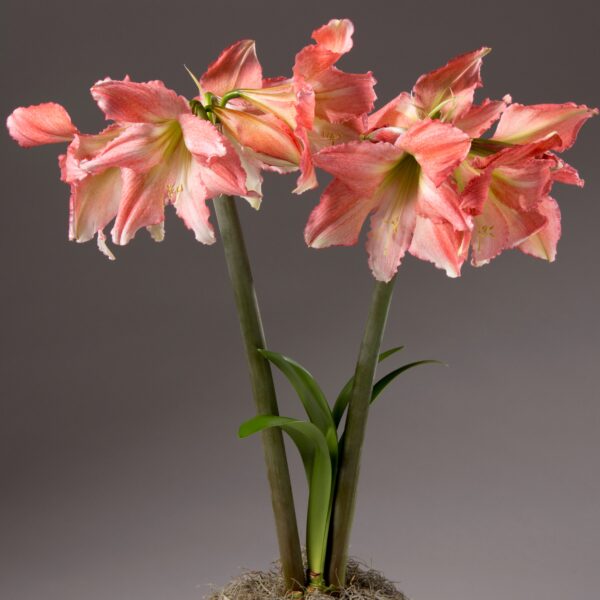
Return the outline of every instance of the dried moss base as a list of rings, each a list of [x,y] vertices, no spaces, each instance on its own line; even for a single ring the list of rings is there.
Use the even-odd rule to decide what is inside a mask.
[[[274,565],[270,571],[248,571],[232,581],[224,588],[209,595],[209,600],[290,600],[290,596],[285,594],[285,589],[282,577],[278,566]],[[347,578],[348,584],[346,588],[337,592],[334,596],[341,600],[408,600],[391,581],[387,580],[382,574],[351,558],[348,564]],[[303,599],[308,600],[332,600],[332,596],[322,592],[313,591],[304,593]]]

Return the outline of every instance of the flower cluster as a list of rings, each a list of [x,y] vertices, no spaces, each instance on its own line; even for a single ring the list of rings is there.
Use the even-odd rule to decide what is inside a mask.
[[[481,86],[480,68],[488,47],[454,58],[446,65],[419,78],[410,94],[403,92],[369,118],[360,140],[322,149],[314,158],[314,163],[335,176],[312,213],[305,231],[306,242],[313,247],[355,244],[367,215],[372,214],[367,246],[371,270],[378,280],[390,281],[406,252],[446,270],[448,276],[457,277],[471,249],[472,265],[484,265],[504,250],[516,247],[536,257],[554,261],[560,230],[560,213],[550,191],[554,181],[583,186],[576,171],[554,154],[571,147],[583,122],[599,111],[570,103],[525,106],[511,103],[510,95],[495,101],[487,99],[479,106],[473,103],[475,89]],[[482,137],[497,120],[495,135],[487,138]]]
[[[189,101],[158,81],[101,80],[92,87],[91,94],[111,124],[98,135],[83,134],[75,127],[63,106],[52,103],[16,109],[7,120],[8,131],[23,147],[69,141],[67,152],[59,157],[62,179],[71,186],[69,238],[83,243],[96,236],[101,251],[113,258],[105,240],[104,228],[113,220],[112,242],[126,245],[145,226],[156,241],[164,238],[164,207],[170,203],[201,243],[215,242],[207,200],[221,194],[242,196],[258,209],[261,198],[262,169],[284,173],[299,170],[296,194],[317,186],[315,166],[334,175],[304,229],[307,245],[317,248],[356,244],[366,218],[371,216],[367,245],[370,266],[376,280],[391,281],[406,252],[435,264],[451,276],[457,276],[470,251],[472,265],[483,266],[505,249],[515,248],[552,262],[560,234],[560,211],[550,192],[554,181],[583,186],[577,171],[556,155],[572,145],[583,122],[599,111],[571,103],[530,105],[513,104],[510,96],[474,104],[474,91],[481,86],[480,68],[488,47],[465,54],[418,79],[411,93],[404,92],[374,113],[374,79],[371,73],[345,73],[335,65],[352,47],[353,24],[348,20],[334,20],[313,32],[314,42],[297,53],[290,77],[264,78],[253,41],[243,40],[232,45],[196,80],[199,95]],[[494,135],[486,133],[496,124]]]

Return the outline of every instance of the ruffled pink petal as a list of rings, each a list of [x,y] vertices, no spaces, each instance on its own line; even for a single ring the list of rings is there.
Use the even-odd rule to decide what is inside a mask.
[[[407,128],[420,118],[420,114],[414,103],[410,94],[403,92],[368,117],[368,131],[384,127],[396,127]]]
[[[504,204],[518,211],[533,209],[548,193],[552,183],[551,170],[552,162],[548,160],[534,159],[520,165],[514,166],[504,165],[494,169],[490,184],[492,193]]]
[[[211,157],[207,160],[199,158],[198,155],[194,155],[195,160],[201,164],[201,175],[203,183],[206,188],[209,199],[221,194],[242,196],[243,197],[250,193],[246,185],[247,177],[247,172],[243,167],[240,156],[230,141],[220,134],[225,151],[224,155]]]
[[[487,99],[480,105],[473,105],[460,116],[454,120],[453,124],[473,138],[479,137],[491,127],[500,117],[507,106],[507,102],[503,100],[499,101],[494,101]]]
[[[462,210],[471,215],[478,215],[483,212],[484,206],[487,201],[493,173],[493,169],[489,168],[482,171],[469,170],[467,173],[466,182],[461,194],[461,206]],[[459,170],[463,171],[464,167],[462,164]]]
[[[363,119],[355,119],[341,123],[331,123],[326,120],[317,118],[314,122],[313,128],[307,132],[311,150],[314,153],[318,152],[324,148],[353,141],[358,141],[365,128]]]
[[[45,103],[43,104],[15,109],[7,119],[6,124],[11,137],[22,147],[30,147],[47,144],[66,142],[70,141],[78,131],[71,121],[70,117],[64,107],[55,103]]]
[[[242,166],[238,156],[233,150],[224,157],[201,165],[202,180],[208,191],[208,199],[222,194],[240,196],[245,197],[249,192],[246,186],[247,175]]]
[[[403,150],[387,143],[353,142],[328,147],[314,155],[313,160],[315,165],[337,177],[347,185],[356,190],[371,191],[375,189],[403,155]]]
[[[299,167],[302,150],[299,143],[295,138],[291,129],[281,120],[269,115],[255,115],[247,112],[225,108],[215,108],[215,112],[229,136],[233,138],[240,144],[248,147],[257,152],[265,163],[284,168]]]
[[[378,208],[371,218],[371,226],[367,239],[366,246],[369,257],[369,265],[375,278],[379,281],[389,282],[397,271],[403,257],[411,243],[417,220],[417,195],[415,189],[400,178],[391,182],[383,185],[378,192]]]
[[[484,205],[482,214],[474,218],[475,225],[472,237],[472,265],[481,266],[486,264],[504,250],[513,248],[538,231],[546,224],[546,218],[538,210],[524,211],[517,211],[490,196]]]
[[[239,194],[242,198],[246,199],[253,208],[259,209],[262,199],[262,182],[263,180],[261,172],[264,166],[255,153],[249,148],[239,145],[234,139],[228,138],[235,151],[239,158],[241,166],[246,175],[245,186],[246,190],[246,194]]]
[[[191,114],[184,114],[179,117],[179,122],[182,132],[185,145],[190,152],[200,159],[205,160],[216,157],[222,157],[226,155],[229,149],[227,140],[218,130],[213,124],[208,121],[201,119]]]
[[[296,132],[296,137],[300,140],[302,147],[299,167],[300,169],[300,175],[297,181],[296,187],[292,192],[296,194],[300,194],[305,192],[318,186],[318,183],[312,155],[308,138],[307,131],[303,128],[299,128]]]
[[[373,195],[363,196],[358,192],[347,186],[338,179],[334,179],[327,187],[323,193],[320,202],[312,211],[305,229],[304,235],[307,245],[316,248],[323,248],[334,245],[349,246],[356,244],[362,227],[369,213],[374,207],[375,200]]]
[[[449,124],[429,119],[425,119],[415,123],[397,140],[396,145],[415,157],[425,174],[437,185],[441,184],[467,155],[469,151],[471,141],[468,135]]]
[[[421,173],[418,184],[418,201],[416,209],[418,215],[426,218],[435,223],[449,223],[456,231],[466,231],[470,229],[472,225],[470,216],[461,209],[461,199],[459,194],[449,182],[444,182],[439,185],[435,185],[425,174]]]
[[[96,83],[91,89],[92,95],[107,118],[118,122],[135,123],[157,123],[162,121],[175,120],[182,114],[190,111],[187,100],[169,89],[160,81],[138,83],[127,80],[118,81],[108,78]]]
[[[241,97],[255,107],[263,111],[272,113],[294,129],[300,124],[306,127],[311,127],[314,117],[314,93],[311,87],[288,79],[276,85],[254,90],[241,90]]]
[[[381,127],[370,133],[365,138],[373,142],[386,142],[392,144],[396,144],[399,138],[404,134],[406,130],[401,127]]]
[[[168,187],[170,170],[162,164],[159,164],[146,173],[139,173],[127,168],[122,169],[123,191],[116,219],[112,231],[113,242],[118,245],[125,245],[132,239],[140,228],[153,226],[163,222],[165,201],[169,194]]]
[[[318,74],[332,67],[342,55],[350,51],[353,45],[352,38],[354,27],[350,20],[344,19],[342,20],[333,20],[313,32],[312,36],[316,43],[303,48],[296,56],[293,72],[295,79],[299,77],[309,80]]]
[[[559,207],[556,201],[550,197],[546,197],[536,209],[548,220],[543,228],[528,238],[517,247],[525,253],[551,262],[555,261],[557,244],[561,235],[561,215]]]
[[[556,134],[560,137],[553,149],[560,152],[572,146],[580,129],[586,120],[598,113],[598,109],[591,109],[584,105],[577,105],[573,103],[563,104],[543,104],[526,106],[519,104],[513,104],[506,109],[501,117],[496,131],[492,139],[514,144],[524,144],[539,141],[552,134]]]
[[[552,180],[558,182],[579,187],[583,187],[585,182],[580,176],[576,169],[555,156],[551,157],[556,160],[555,166],[552,170]]]
[[[242,40],[235,43],[223,51],[216,61],[211,64],[199,81],[203,92],[210,92],[218,96],[222,96],[228,92],[240,89],[256,89],[262,87],[262,69],[256,55],[255,42],[251,40]]]
[[[426,116],[438,111],[443,116],[451,119],[462,115],[472,104],[475,89],[481,86],[480,71],[483,57],[490,52],[490,48],[484,47],[474,51],[464,54],[453,59],[444,66],[420,77],[413,88],[413,93],[416,103]]]
[[[316,43],[305,47],[297,54],[293,70],[294,78],[300,77],[310,81],[316,75],[333,66],[343,54],[347,53],[352,47],[353,24],[347,19],[341,20],[332,20],[326,25],[314,31],[312,36]]]
[[[165,159],[165,147],[173,135],[173,127],[170,123],[157,125],[148,123],[142,123],[128,126],[113,140],[106,145],[102,151],[89,160],[81,160],[80,165],[83,170],[92,174],[101,172],[107,168],[118,167],[133,169],[139,172],[148,171]],[[180,127],[175,121],[175,127]],[[179,131],[174,135],[181,135]]]
[[[512,165],[518,165],[535,158],[543,158],[547,156],[549,149],[554,148],[561,143],[560,137],[556,134],[552,134],[534,142],[506,147],[502,147],[496,152],[487,156],[477,156],[472,160],[473,166],[479,169],[484,169],[491,166]],[[483,140],[493,146],[495,142],[492,140]]]
[[[310,81],[315,93],[315,112],[318,117],[324,118],[332,122],[342,122],[369,112],[372,110],[376,96],[374,90],[375,80],[370,72],[362,74],[346,73],[336,68],[332,67],[314,76]]]
[[[502,213],[497,204],[486,199],[480,214],[474,218],[474,228],[471,241],[471,264],[474,266],[482,266],[490,262],[490,260],[499,254],[508,247],[508,240],[509,236],[508,225],[505,220]]]
[[[97,232],[97,245],[100,252],[106,256],[109,260],[114,261],[115,257],[113,253],[108,246],[106,242],[106,234],[101,230]]]
[[[332,67],[339,59],[339,54],[322,48],[316,45],[311,45],[304,48],[296,54],[293,70],[294,79],[305,81],[309,81],[320,73]]]
[[[108,127],[98,134],[76,134],[67,149],[67,153],[58,158],[61,170],[61,180],[69,184],[83,179],[89,176],[89,172],[85,171],[81,166],[82,161],[90,160],[97,156],[104,148],[120,134],[124,130],[119,125],[113,124]]]
[[[93,238],[97,233],[102,231],[117,215],[122,189],[121,172],[116,168],[106,170],[100,174],[89,177],[71,184],[69,238],[78,242],[86,242]]]
[[[341,55],[351,51],[353,44],[352,38],[354,31],[354,27],[352,22],[348,19],[331,19],[328,23],[313,31],[312,37],[318,45],[330,51]]]
[[[211,244],[215,242],[215,236],[213,226],[209,223],[210,212],[206,202],[209,193],[203,182],[203,176],[206,169],[196,161],[190,159],[188,164],[183,167],[169,185],[172,191],[171,200],[175,207],[177,214],[194,233],[196,240],[205,244]]]
[[[467,257],[470,239],[471,231],[457,231],[447,223],[435,223],[429,219],[422,217],[417,217],[414,234],[408,252],[417,258],[431,262],[438,268],[445,270],[449,277],[455,278],[460,276],[462,266]]]
[[[542,199],[547,195],[552,184],[552,171],[553,161],[546,159],[531,159],[524,162],[497,166],[493,163],[477,176],[472,178],[466,186],[462,194],[461,206],[467,213],[475,215],[482,213],[490,195],[508,208],[518,212],[524,212],[534,210]]]

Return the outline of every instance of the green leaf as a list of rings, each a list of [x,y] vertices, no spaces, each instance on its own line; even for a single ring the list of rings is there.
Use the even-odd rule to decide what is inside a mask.
[[[337,429],[349,402],[354,380],[354,376],[352,376],[346,383],[339,394],[333,407],[332,414],[336,429]],[[387,358],[404,349],[404,346],[397,346],[381,353],[378,358],[378,362],[381,362]]]
[[[333,460],[337,460],[337,439],[336,428],[329,405],[323,392],[314,377],[300,364],[288,357],[276,352],[259,349],[258,352],[270,361],[282,371],[296,391],[304,407],[310,421],[322,431],[326,438]]]
[[[331,512],[333,489],[333,467],[326,438],[319,428],[312,423],[280,416],[266,415],[259,415],[247,421],[240,426],[239,434],[242,438],[271,427],[279,427],[287,433],[298,447],[304,466],[308,482],[309,492],[306,540],[309,568],[313,571],[319,573],[323,572]]]
[[[379,363],[396,353],[404,349],[406,347],[402,345],[403,346],[394,347],[383,352],[379,354],[378,361]]]
[[[435,364],[446,365],[443,362],[435,360],[422,360],[410,363],[409,363],[398,368],[389,373],[377,381],[374,385],[371,400],[371,404],[392,381],[401,374],[410,369],[421,365],[430,364]]]

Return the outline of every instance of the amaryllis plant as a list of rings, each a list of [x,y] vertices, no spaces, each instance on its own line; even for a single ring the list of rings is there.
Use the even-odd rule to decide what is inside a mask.
[[[559,156],[574,143],[580,127],[598,110],[574,103],[521,105],[509,97],[475,103],[482,62],[490,50],[484,47],[460,56],[418,79],[411,92],[403,92],[374,112],[375,80],[370,73],[346,73],[335,65],[352,47],[353,24],[345,20],[333,20],[313,32],[313,42],[299,51],[288,75],[265,78],[252,40],[242,40],[228,47],[201,77],[190,73],[198,94],[188,100],[160,82],[104,79],[92,85],[91,94],[110,124],[98,134],[81,133],[63,107],[53,102],[16,109],[6,120],[10,135],[22,146],[67,144],[59,158],[61,179],[70,186],[69,239],[82,243],[95,237],[101,252],[114,260],[105,232],[110,225],[112,245],[127,245],[144,227],[156,242],[163,239],[166,206],[171,205],[200,243],[212,244],[216,238],[210,207],[214,206],[241,325],[257,414],[240,426],[240,437],[261,431],[284,578],[290,591],[317,588],[333,591],[344,586],[361,453],[370,405],[397,376],[413,366],[436,361],[406,363],[375,381],[376,364],[399,353],[401,346],[382,352],[380,347],[397,271],[407,253],[431,263],[456,278],[469,255],[472,266],[482,266],[506,250],[513,249],[552,262],[560,235],[560,209],[552,194],[554,182],[584,186],[576,170]],[[309,372],[295,361],[266,347],[251,271],[233,196],[240,196],[258,210],[262,199],[262,171],[299,172],[294,193],[317,187],[317,167],[334,176],[309,217],[303,234],[311,248],[357,244],[364,222],[369,221],[366,248],[375,286],[354,374],[345,384],[334,402],[330,402]],[[289,434],[302,456],[309,487],[304,565],[282,433]],[[281,370],[294,388],[307,414],[306,421],[279,415],[270,364]]]

